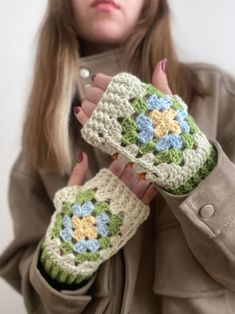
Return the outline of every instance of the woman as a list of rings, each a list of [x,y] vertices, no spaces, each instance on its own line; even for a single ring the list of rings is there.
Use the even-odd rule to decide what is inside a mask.
[[[0,259],[0,275],[23,295],[28,313],[208,313],[233,313],[235,308],[234,298],[235,276],[233,235],[234,179],[234,163],[235,158],[233,126],[235,117],[234,106],[234,81],[217,69],[204,65],[185,65],[178,62],[173,51],[169,29],[169,14],[166,0],[93,1],[60,1],[49,1],[47,13],[41,28],[34,78],[23,134],[23,151],[12,169],[10,188],[10,205],[15,227],[15,238]],[[218,160],[214,168],[204,181],[187,195],[174,195],[161,192],[156,194],[153,185],[139,179],[137,175],[118,161],[111,162],[111,158],[97,149],[92,148],[80,137],[80,127],[72,110],[83,125],[96,106],[112,76],[124,70],[130,71],[146,82],[152,82],[158,89],[168,94],[177,93],[186,101],[198,125],[209,138],[214,139]],[[146,222],[140,225],[135,235],[114,255],[101,264],[92,277],[75,284],[63,284],[51,278],[40,259],[41,249],[54,207],[52,202],[55,192],[65,186],[81,185],[83,180],[93,178],[98,171],[107,166],[144,203],[148,205],[152,199],[150,214]],[[76,161],[78,151],[86,153],[80,154],[79,163],[71,170]],[[74,110],[69,105],[73,101]]]

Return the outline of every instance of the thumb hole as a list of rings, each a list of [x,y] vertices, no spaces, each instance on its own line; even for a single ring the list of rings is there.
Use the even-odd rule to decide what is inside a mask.
[[[88,158],[86,154],[82,152],[79,157],[80,157],[80,162],[77,163],[74,167],[72,171],[69,179],[67,185],[68,186],[82,185],[86,176],[88,168]]]

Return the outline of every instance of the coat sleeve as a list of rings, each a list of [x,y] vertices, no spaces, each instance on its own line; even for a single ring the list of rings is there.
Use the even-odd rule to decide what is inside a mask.
[[[204,180],[189,194],[182,196],[175,196],[166,192],[161,190],[162,194],[178,221],[179,221],[188,245],[197,260],[212,278],[228,289],[235,291],[235,192],[235,136],[234,132],[235,110],[235,82],[225,77],[221,81],[220,100],[221,107],[226,108],[226,112],[222,113],[226,119],[221,118],[220,122],[222,130],[218,136],[222,140],[221,144],[217,141],[211,140],[217,149],[218,157],[217,164],[208,177]]]
[[[45,277],[42,272],[38,263],[41,245],[50,220],[51,214],[54,210],[52,203],[47,195],[39,176],[33,175],[19,171],[14,167],[11,173],[9,193],[10,208],[14,229],[14,239],[0,257],[0,275],[16,290],[23,295],[26,308],[28,313],[48,314],[55,313],[67,313],[71,314],[76,313],[83,313],[87,307],[92,308],[96,295],[102,300],[102,297],[107,300],[110,270],[110,260],[102,264],[96,274],[80,288],[78,287],[73,287],[74,290],[66,290],[66,287],[56,286]],[[94,293],[89,292],[93,289]]]

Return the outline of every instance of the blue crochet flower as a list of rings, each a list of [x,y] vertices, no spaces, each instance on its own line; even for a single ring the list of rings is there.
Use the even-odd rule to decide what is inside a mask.
[[[108,215],[106,213],[102,213],[102,214],[97,216],[96,219],[96,229],[97,233],[103,237],[107,236],[108,234],[108,229],[107,224],[108,224],[110,220]]]
[[[64,242],[68,242],[72,240],[72,228],[66,228],[60,231],[60,235]]]
[[[173,103],[170,97],[169,96],[159,97],[157,95],[153,95],[149,97],[146,103],[149,110],[157,110],[162,111],[167,109],[171,107]]]
[[[177,113],[176,118],[175,118],[179,124],[182,132],[184,132],[189,133],[190,129],[190,128],[189,124],[185,121],[185,119],[188,115],[186,111],[181,110],[177,109],[176,111]]]
[[[86,240],[80,240],[80,241],[75,244],[74,243],[73,249],[74,247],[74,251],[78,252],[76,253],[81,253],[86,251],[87,249]]]
[[[99,242],[98,240],[86,240],[87,248],[89,251],[94,252],[98,251],[100,247]]]
[[[135,121],[138,129],[141,131],[137,134],[137,138],[139,142],[143,144],[153,139],[153,125],[151,119],[142,113],[138,115]]]
[[[65,227],[64,229],[60,231],[60,235],[62,239],[66,242],[71,241],[72,237],[72,227],[71,218],[67,215],[65,215],[63,219],[63,226]]]
[[[155,148],[158,152],[159,152],[172,148],[182,149],[183,145],[183,142],[180,136],[175,134],[170,134],[163,137],[156,143]]]
[[[143,144],[152,140],[153,138],[153,128],[151,127],[145,127],[147,128],[143,128],[142,131],[137,134],[137,138],[140,143]]]
[[[99,242],[98,240],[81,240],[75,244],[74,245],[73,247],[75,252],[80,253],[82,253],[87,251],[96,252],[98,251],[100,247]]]
[[[138,129],[141,130],[144,128],[150,127],[151,128],[153,127],[153,123],[152,123],[151,119],[142,113],[137,116],[135,121]]]
[[[89,202],[86,202],[82,205],[78,204],[74,204],[72,207],[73,214],[77,215],[79,217],[83,217],[91,215],[92,211],[93,211],[94,207],[93,203],[91,201],[87,201]]]
[[[107,224],[109,221],[110,220],[109,217],[106,213],[103,213],[99,215],[96,217],[96,224]]]
[[[63,219],[63,226],[67,228],[72,228],[71,218],[67,215],[65,215]]]

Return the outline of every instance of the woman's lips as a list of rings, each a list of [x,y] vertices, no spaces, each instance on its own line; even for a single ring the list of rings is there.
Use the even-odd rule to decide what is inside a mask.
[[[116,9],[120,9],[120,7],[115,1],[109,0],[97,0],[93,2],[92,7],[93,8],[97,9],[95,10],[104,11],[111,11],[115,9],[116,11]]]

